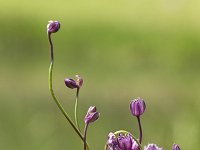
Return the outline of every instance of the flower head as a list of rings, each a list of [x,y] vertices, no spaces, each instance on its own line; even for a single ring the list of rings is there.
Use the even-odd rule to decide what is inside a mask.
[[[179,146],[177,144],[173,144],[172,149],[173,150],[181,150]]]
[[[110,132],[108,136],[108,139],[106,145],[106,150],[119,150],[119,148],[117,138],[114,133]]]
[[[131,101],[130,106],[130,110],[133,116],[139,117],[139,116],[143,114],[146,108],[146,107],[145,103],[143,99],[139,99],[141,98],[139,96],[138,98]]]
[[[88,124],[95,121],[99,118],[100,115],[101,114],[96,111],[96,107],[94,106],[90,106],[86,115],[84,119],[86,125],[87,124]]]
[[[119,135],[115,135],[115,134],[111,132],[110,134],[109,132],[108,139],[106,145],[106,150],[139,150],[139,147],[135,140],[133,139],[131,134],[126,134],[120,133]]]
[[[47,26],[47,32],[49,33],[53,33],[57,32],[60,28],[60,23],[58,21],[54,21],[50,20]]]
[[[78,88],[78,86],[74,80],[70,78],[66,78],[64,81],[66,86],[69,88],[74,89],[74,88]]]
[[[149,144],[143,148],[145,149],[143,150],[163,150],[163,148],[159,148],[156,144]]]
[[[76,79],[77,77],[76,81],[70,78],[68,78],[64,79],[65,84],[67,87],[72,89],[76,88],[80,88],[83,84],[83,78],[81,76],[77,75],[76,74]]]

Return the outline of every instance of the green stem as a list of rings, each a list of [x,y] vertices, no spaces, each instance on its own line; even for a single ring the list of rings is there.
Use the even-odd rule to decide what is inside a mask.
[[[49,89],[52,97],[58,107],[67,120],[78,135],[82,140],[84,140],[83,136],[76,127],[75,125],[70,118],[68,114],[67,114],[62,106],[56,97],[53,90],[52,85],[52,76],[53,64],[53,60],[50,65],[49,72]]]
[[[88,126],[90,124],[86,123],[85,125],[84,132],[84,150],[86,150],[86,145],[87,145],[86,141],[86,137]]]
[[[53,52],[53,44],[51,40],[51,33],[48,32],[48,38],[50,45],[51,61],[49,69],[49,89],[52,97],[54,101],[58,107],[69,123],[77,134],[81,139],[84,143],[84,138],[80,131],[77,129],[75,125],[72,121],[68,114],[67,114],[57,98],[56,97],[53,90],[52,77],[53,67],[54,63]],[[88,150],[89,150],[89,147],[87,143],[86,142],[87,146]]]
[[[76,96],[75,107],[75,119],[76,125],[79,131],[80,131],[79,120],[77,115],[78,113],[78,100],[79,92],[79,88],[77,88]]]

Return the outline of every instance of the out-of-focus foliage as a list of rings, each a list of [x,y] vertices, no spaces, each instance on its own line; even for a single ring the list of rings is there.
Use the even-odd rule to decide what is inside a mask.
[[[80,120],[84,117],[89,105],[96,105],[101,115],[98,121],[91,125],[88,132],[88,140],[93,150],[99,150],[103,149],[108,133],[121,129],[130,131],[137,136],[138,130],[136,119],[131,116],[129,109],[130,100],[139,96],[146,100],[147,110],[142,117],[142,121],[144,133],[144,144],[152,142],[166,149],[171,149],[171,145],[175,142],[179,144],[182,149],[194,149],[198,147],[200,138],[200,123],[199,119],[200,111],[200,68],[200,0],[157,0],[153,1],[145,0],[119,0],[83,1],[79,0],[71,1],[66,0],[54,1],[25,0],[13,1],[0,0],[0,97],[0,150],[51,150],[82,149],[83,145],[67,123],[57,108],[49,94],[48,87],[49,48],[46,32],[46,25],[49,20],[59,20],[61,24],[61,30],[53,36],[55,52],[54,87],[57,95],[68,112],[73,116],[73,108],[75,100],[75,91],[66,88],[63,81],[67,77],[72,77],[79,73],[84,79],[84,85],[80,92]]]

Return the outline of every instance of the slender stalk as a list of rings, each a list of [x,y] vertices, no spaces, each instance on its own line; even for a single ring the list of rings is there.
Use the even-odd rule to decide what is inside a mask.
[[[75,119],[76,125],[79,131],[80,131],[79,121],[78,117],[77,113],[78,115],[78,100],[79,92],[79,88],[77,88],[76,96],[75,107]]]
[[[137,116],[137,120],[138,122],[140,135],[139,138],[139,142],[141,145],[142,139],[142,129],[141,125],[140,116]]]
[[[53,62],[51,62],[49,70],[49,89],[51,93],[51,95],[56,104],[62,113],[68,121],[72,127],[81,139],[83,140],[83,136],[82,135],[76,127],[75,125],[70,118],[68,114],[67,114],[62,106],[56,97],[53,90],[52,85],[52,74],[53,66]]]
[[[50,64],[49,71],[49,89],[52,97],[57,106],[65,117],[74,130],[84,143],[84,138],[80,131],[79,131],[75,125],[72,121],[71,119],[62,106],[59,101],[56,97],[53,90],[52,77],[53,68],[54,62],[53,48],[53,44],[51,40],[51,33],[48,32],[48,38],[50,45],[51,62]],[[86,144],[88,148],[88,150],[89,150],[89,147],[87,143]]]
[[[86,123],[85,125],[84,132],[84,150],[86,150],[86,144],[87,146],[86,139],[87,129],[89,124],[90,123]]]

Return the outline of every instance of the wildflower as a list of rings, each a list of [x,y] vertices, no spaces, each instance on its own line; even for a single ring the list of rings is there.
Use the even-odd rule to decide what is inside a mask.
[[[120,133],[120,134],[116,136],[115,134],[111,132],[110,134],[109,132],[108,139],[106,145],[106,150],[139,150],[139,147],[135,140],[133,138],[131,134],[126,134]]]
[[[132,114],[132,115],[137,117],[143,114],[146,108],[146,107],[145,103],[143,99],[139,99],[141,98],[139,96],[138,98],[131,101],[130,106],[130,110]]]
[[[110,132],[108,136],[108,139],[106,145],[106,150],[118,150],[119,148],[118,144],[117,139],[114,133]]]
[[[146,107],[145,103],[143,99],[139,99],[141,98],[139,96],[138,98],[131,101],[130,106],[130,110],[133,116],[135,116],[137,118],[139,129],[140,136],[139,137],[139,142],[141,145],[142,141],[142,128],[141,124],[140,117],[144,112],[146,108]]]
[[[73,88],[78,88],[78,86],[74,80],[70,78],[65,78],[67,79],[64,79],[65,84],[68,88],[75,89]]]
[[[50,33],[54,33],[58,31],[60,27],[60,23],[58,21],[54,21],[50,20],[47,26],[47,32]]]
[[[86,115],[84,119],[86,125],[87,124],[88,124],[95,121],[99,118],[100,115],[101,114],[96,111],[96,107],[94,106],[90,106]]]
[[[64,79],[65,85],[69,88],[74,89],[75,88],[79,89],[83,84],[83,78],[81,76],[77,75],[76,74],[76,79],[77,77],[76,81],[70,78],[68,78]]]
[[[95,121],[99,118],[100,115],[101,114],[96,111],[96,107],[94,106],[90,106],[86,115],[84,119],[85,123],[84,132],[84,150],[86,150],[86,140],[87,130],[89,123],[91,123]]]

